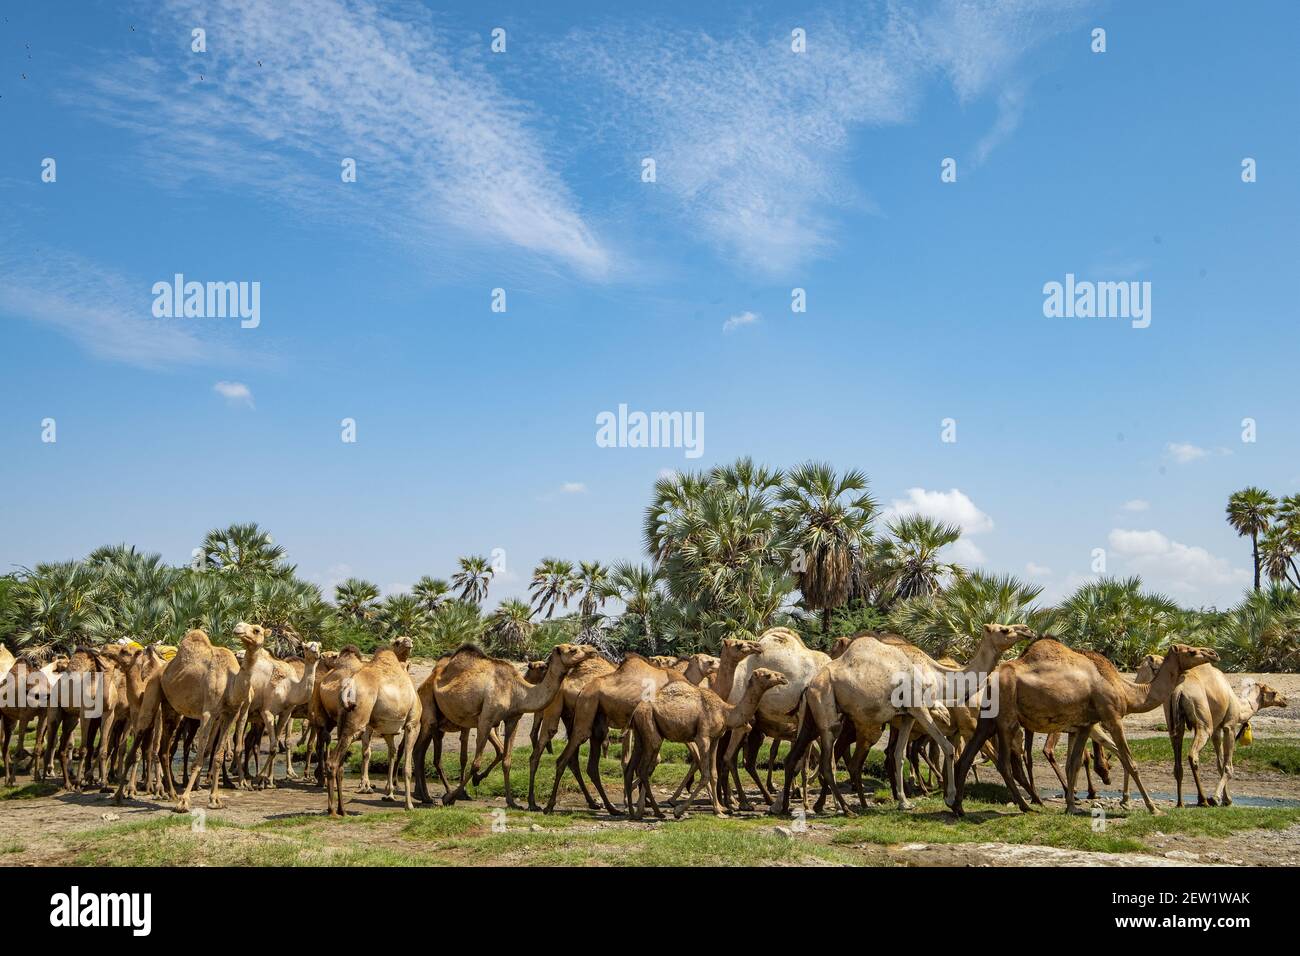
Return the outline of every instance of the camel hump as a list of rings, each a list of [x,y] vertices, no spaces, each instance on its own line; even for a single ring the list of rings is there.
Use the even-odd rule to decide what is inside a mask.
[[[355,678],[350,676],[343,682],[340,693],[340,702],[342,707],[349,711],[355,709],[358,699],[357,688]]]
[[[786,627],[778,626],[767,629],[758,639],[761,642],[766,643],[770,642],[791,643],[805,648],[804,642],[796,632]]]
[[[201,629],[195,628],[187,631],[181,643],[190,642],[199,642],[210,646],[211,642],[209,637],[206,632]]]
[[[459,655],[470,656],[485,659],[491,659],[489,655],[479,646],[472,642],[467,642],[462,644],[446,656],[453,657]]]

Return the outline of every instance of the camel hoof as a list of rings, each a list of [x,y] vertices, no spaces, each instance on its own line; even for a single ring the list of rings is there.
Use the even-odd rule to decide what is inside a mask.
[[[1165,811],[1158,807],[1154,807],[1151,812],[1153,816],[1165,816],[1167,815]]]
[[[914,804],[907,800],[898,800],[898,810],[903,811],[909,811],[914,809]],[[847,808],[843,808],[847,812]]]
[[[1230,796],[1225,794],[1221,802],[1221,806],[1230,806],[1233,802]]]

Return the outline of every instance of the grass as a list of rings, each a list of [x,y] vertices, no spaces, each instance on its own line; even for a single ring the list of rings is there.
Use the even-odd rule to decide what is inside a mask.
[[[0,800],[13,800],[32,799],[50,796],[58,792],[61,788],[54,783],[43,781],[10,787],[0,787]]]
[[[1239,744],[1234,748],[1233,763],[1236,768],[1257,771],[1265,771],[1296,775],[1300,773],[1300,738],[1270,738],[1265,740],[1257,739],[1249,747]],[[1129,740],[1130,748],[1139,763],[1154,762],[1171,765],[1173,758],[1172,744],[1167,737],[1158,737]],[[1201,753],[1202,767],[1217,768],[1213,747],[1209,742]],[[1192,737],[1190,733],[1184,737],[1183,756],[1185,761],[1191,747]],[[1112,757],[1112,769],[1116,762]]]

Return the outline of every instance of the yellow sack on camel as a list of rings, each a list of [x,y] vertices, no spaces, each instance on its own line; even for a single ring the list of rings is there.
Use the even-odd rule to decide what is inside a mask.
[[[1245,727],[1240,742],[1242,746],[1248,746],[1252,744],[1253,740],[1253,735],[1250,723],[1248,722]]]

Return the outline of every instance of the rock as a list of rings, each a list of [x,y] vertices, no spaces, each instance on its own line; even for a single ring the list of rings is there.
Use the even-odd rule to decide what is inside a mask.
[[[1169,859],[1193,861],[1200,861],[1200,854],[1187,851],[1177,850],[1168,851],[1163,855]]]
[[[540,825],[535,823],[530,825],[530,831],[535,832],[542,832],[544,828]]]
[[[100,815],[104,821],[112,822],[120,820],[120,815],[114,813],[106,812]]]
[[[794,832],[790,827],[784,826],[776,826],[771,829],[774,835],[787,839],[794,839]]]

